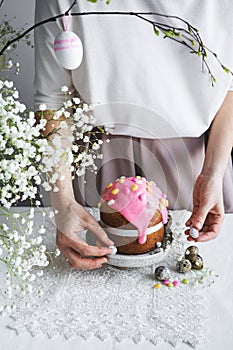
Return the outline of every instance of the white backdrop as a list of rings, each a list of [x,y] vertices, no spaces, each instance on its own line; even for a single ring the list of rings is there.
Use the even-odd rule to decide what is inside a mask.
[[[10,74],[8,79],[14,80],[16,85],[19,90],[20,94],[20,100],[24,103],[29,107],[33,106],[33,100],[34,88],[33,84],[34,74],[34,49],[29,47],[24,43],[20,43],[18,46],[17,53],[15,53],[13,57],[14,61],[19,62],[21,67],[21,71],[19,76],[14,75]],[[15,28],[24,26],[26,28],[34,24],[34,12],[35,0],[5,0],[0,10],[0,21],[3,17],[5,13],[8,18],[12,18],[11,23]],[[33,42],[33,31],[31,34],[31,39]]]

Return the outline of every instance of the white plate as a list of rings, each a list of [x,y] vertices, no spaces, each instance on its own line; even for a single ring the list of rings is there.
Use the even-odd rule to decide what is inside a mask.
[[[128,255],[118,254],[111,256],[110,255],[107,263],[109,264],[109,265],[126,268],[135,268],[148,266],[161,261],[166,258],[170,249],[170,245],[168,245],[164,251],[154,254],[147,253],[135,255]]]

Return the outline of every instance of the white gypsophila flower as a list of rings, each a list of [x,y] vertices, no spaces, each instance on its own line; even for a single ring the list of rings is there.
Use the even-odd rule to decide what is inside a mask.
[[[11,59],[9,59],[6,64],[6,66],[9,70],[10,69],[13,67],[13,63]]]
[[[52,211],[50,211],[48,215],[49,218],[53,218],[54,216],[54,212]]]
[[[42,238],[41,236],[38,236],[35,241],[36,241],[36,244],[39,245],[41,244],[43,239]]]
[[[57,247],[55,251],[55,256],[58,256],[56,257],[60,256],[61,253],[59,249]]]
[[[89,116],[83,114],[82,117],[82,121],[86,124],[90,123],[89,122]]]
[[[94,150],[98,150],[100,147],[101,146],[97,143],[94,143],[92,146],[93,151]]]
[[[39,234],[43,234],[46,233],[46,229],[45,229],[44,225],[41,225],[39,231],[38,230]]]
[[[28,284],[26,288],[26,290],[28,294],[32,294],[33,290],[32,285]]]
[[[76,124],[77,127],[80,128],[84,125],[84,122],[83,121],[79,119]]]
[[[66,103],[66,108],[72,107],[73,104],[71,100],[70,100],[66,101],[65,105]],[[70,116],[70,112],[66,111],[62,114],[67,118]]]
[[[5,80],[3,83],[6,87],[10,89],[11,88],[13,87],[13,82],[11,81]]]
[[[35,274],[31,274],[28,279],[31,283],[32,282],[36,279],[36,275]]]
[[[61,91],[65,93],[69,91],[68,87],[66,86],[62,86],[61,89]]]
[[[45,111],[47,109],[46,104],[40,104],[39,107],[40,112],[41,111]]]
[[[83,140],[83,142],[85,142],[86,143],[90,141],[88,140],[90,140],[88,136],[85,136]]]
[[[2,230],[5,231],[9,231],[9,229],[8,224],[7,226],[4,222],[2,225]]]
[[[38,291],[38,295],[41,296],[44,294],[43,290],[39,289]]]
[[[37,276],[39,277],[43,276],[43,270],[41,270],[37,272]]]
[[[41,245],[39,248],[39,251],[42,253],[46,252],[46,246],[45,245]]]
[[[72,145],[72,150],[76,153],[77,153],[79,149],[78,145]]]
[[[96,121],[96,118],[95,117],[91,115],[89,118],[89,122],[94,125]]]
[[[53,120],[55,120],[59,119],[62,115],[62,111],[59,110],[54,112]]]
[[[60,128],[64,130],[67,130],[68,129],[68,125],[65,121],[61,121],[60,124]]]
[[[89,111],[89,107],[85,102],[83,105],[83,110],[84,112],[88,112]]]
[[[85,173],[85,168],[80,168],[76,170],[76,174],[79,176],[83,176]]]
[[[75,97],[72,99],[75,104],[78,105],[79,105],[81,101],[80,100],[79,98]]]
[[[31,219],[35,218],[34,217],[35,210],[36,209],[32,208],[31,207],[30,212],[28,217]]]
[[[12,96],[17,99],[18,97],[19,99],[19,94],[17,90],[13,92]]]

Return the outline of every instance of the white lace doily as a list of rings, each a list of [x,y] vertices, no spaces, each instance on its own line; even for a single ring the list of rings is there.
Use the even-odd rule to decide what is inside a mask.
[[[54,337],[58,335],[64,335],[67,339],[79,335],[86,339],[94,335],[103,340],[110,337],[120,341],[129,337],[137,343],[144,339],[156,344],[164,340],[174,345],[180,342],[185,342],[195,346],[203,341],[206,330],[204,326],[203,307],[200,295],[201,287],[191,284],[185,285],[180,282],[179,286],[171,289],[163,285],[160,289],[152,288],[156,282],[154,278],[154,270],[157,265],[136,269],[123,269],[106,265],[100,269],[88,271],[79,271],[69,268],[63,256],[58,256],[44,271],[44,276],[37,281],[38,285],[43,285],[43,295],[36,298],[33,294],[29,297],[30,308],[26,307],[24,302],[19,303],[12,317],[14,321],[9,324],[10,328],[15,329],[18,333],[29,332],[34,336],[44,333],[49,337]],[[172,272],[172,278],[181,280],[183,276],[177,274],[175,270],[175,263],[177,255],[184,253],[184,245],[180,241],[183,236],[184,223],[190,213],[184,211],[177,211],[172,213],[173,221],[172,228],[175,238],[169,254],[163,264],[169,267]],[[55,250],[55,226],[49,219],[45,219],[49,232],[47,245],[50,250]],[[192,275],[186,275],[192,281]],[[98,213],[94,211],[96,218]]]

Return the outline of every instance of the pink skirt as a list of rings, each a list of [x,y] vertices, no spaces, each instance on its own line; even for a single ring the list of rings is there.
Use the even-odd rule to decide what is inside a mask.
[[[87,171],[85,175],[74,179],[74,189],[76,200],[83,205],[92,206],[97,206],[102,191],[107,184],[122,176],[134,176],[138,175],[143,176],[149,180],[153,180],[167,196],[169,201],[169,209],[183,209],[192,210],[192,198],[193,188],[197,177],[201,170],[204,158],[205,150],[205,140],[204,135],[198,138],[177,138],[157,140],[149,139],[144,139],[126,136],[116,135],[104,135],[103,139],[110,138],[110,143],[104,142],[100,152],[103,154],[103,159],[97,161],[97,174]],[[233,176],[232,161],[230,160],[224,178],[224,187],[223,185],[225,212],[233,212]]]

